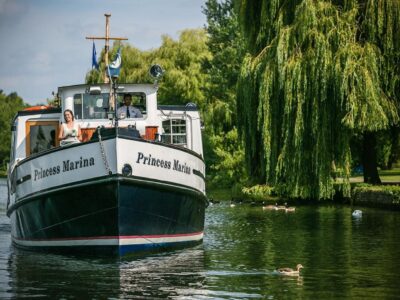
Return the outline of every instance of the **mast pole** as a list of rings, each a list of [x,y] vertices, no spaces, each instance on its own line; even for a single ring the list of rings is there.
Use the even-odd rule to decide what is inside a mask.
[[[109,17],[112,15],[110,14],[104,14],[104,15],[106,18],[106,26],[105,30],[106,34],[105,39],[105,63],[107,67],[108,65],[108,58],[109,46],[110,32],[109,21]]]
[[[120,41],[124,40],[128,40],[127,38],[119,37],[110,37],[110,24],[109,18],[112,16],[108,12],[103,15],[106,17],[105,32],[105,36],[101,37],[91,36],[87,36],[86,39],[97,40],[105,40],[105,48],[104,60],[105,64],[104,75],[104,83],[110,83],[110,90],[109,107],[114,113],[115,126],[118,127],[118,122],[116,112],[116,100],[117,102],[116,91],[117,87],[116,82],[112,82],[109,78],[107,72],[108,67],[109,63],[109,40],[116,40]]]
[[[107,13],[103,15],[106,17],[105,36],[101,37],[91,36],[87,36],[86,39],[95,40],[105,40],[105,49],[104,60],[106,69],[104,71],[104,83],[108,83],[110,82],[107,74],[107,68],[109,64],[109,56],[108,58],[109,52],[109,41],[112,40],[116,40],[120,41],[124,40],[128,40],[128,38],[120,37],[110,37],[110,27],[109,23],[110,23],[109,19],[111,16],[111,14]]]

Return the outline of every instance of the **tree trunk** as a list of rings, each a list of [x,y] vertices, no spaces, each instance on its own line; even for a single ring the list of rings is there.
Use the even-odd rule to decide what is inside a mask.
[[[393,167],[393,165],[399,158],[399,143],[400,127],[398,126],[392,126],[390,130],[391,142],[391,151],[388,162],[388,168],[390,171]]]
[[[364,183],[377,184],[382,184],[378,173],[377,164],[376,141],[375,133],[368,132],[363,134],[363,153]]]

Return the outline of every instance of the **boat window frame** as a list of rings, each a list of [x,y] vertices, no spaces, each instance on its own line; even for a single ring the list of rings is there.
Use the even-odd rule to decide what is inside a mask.
[[[117,106],[116,110],[118,113],[118,109],[124,106],[124,96],[129,93],[132,97],[132,99],[131,106],[136,108],[140,110],[143,119],[147,114],[147,95],[144,91],[135,92],[131,91],[133,92],[120,92],[116,94],[117,99],[116,104],[117,102]]]
[[[123,99],[125,94],[130,94],[132,97],[132,101],[131,106],[132,106],[140,110],[143,119],[147,114],[147,94],[143,91],[132,91],[127,92],[119,92],[115,95],[111,95],[107,92],[104,92],[98,95],[92,95],[85,92],[77,92],[73,94],[72,98],[73,103],[72,104],[73,108],[74,116],[76,120],[107,120],[110,118],[110,114],[114,114],[115,110],[117,112],[120,107],[124,106],[124,102]],[[98,97],[97,101],[101,98],[103,100],[102,107],[102,111],[99,106],[86,105],[93,101],[87,97]],[[116,97],[116,109],[115,106],[114,100],[111,99]],[[102,115],[102,118],[94,117],[97,115]]]
[[[26,157],[28,157],[37,153],[30,153],[31,139],[31,135],[30,137],[31,131],[31,127],[34,126],[38,126],[40,125],[45,126],[54,125],[55,127],[55,147],[59,147],[59,141],[58,137],[59,133],[59,121],[57,120],[40,120],[34,119],[36,120],[27,120],[25,124],[25,138],[26,136],[25,143],[25,147]],[[38,153],[42,152],[43,151],[39,151]]]
[[[10,163],[13,162],[14,162],[15,158],[17,142],[17,129],[16,131],[17,125],[17,121],[15,121],[15,122],[11,127],[11,143],[10,143],[12,148],[10,152]]]
[[[162,142],[174,145],[183,147],[187,147],[188,145],[188,128],[187,121],[186,119],[182,119],[182,117],[177,117],[175,118],[170,118],[166,120],[163,120],[161,124],[163,132],[162,137]],[[174,137],[178,137],[179,136],[184,136],[185,138],[185,143],[174,143]],[[183,121],[184,123],[185,132],[183,133],[178,132],[178,133],[173,130],[173,128],[182,127],[183,127],[183,125]],[[170,132],[166,134],[164,124],[165,122],[169,122]],[[182,124],[172,124],[173,121],[181,121],[182,123]],[[164,138],[169,139],[169,141],[164,140]]]
[[[108,120],[108,114],[113,106],[110,106],[110,100],[109,93],[102,93],[98,95],[90,95],[92,94],[77,92],[79,93],[74,93],[73,98],[73,104],[74,116],[76,120]],[[89,100],[84,97],[98,97],[97,102],[100,98],[104,101],[102,104],[102,112],[99,107],[91,106],[85,106]],[[91,117],[91,115],[95,116],[100,114],[104,117],[99,118],[95,117]],[[79,99],[81,103],[76,103]],[[77,111],[77,107],[79,107],[79,112]],[[93,111],[90,113],[91,107]]]

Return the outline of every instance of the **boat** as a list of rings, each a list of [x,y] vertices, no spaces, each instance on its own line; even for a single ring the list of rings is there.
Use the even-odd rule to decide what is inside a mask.
[[[32,250],[58,251],[84,253],[103,253],[119,255],[194,245],[203,241],[205,209],[208,205],[205,189],[205,166],[202,146],[200,113],[196,105],[192,103],[183,106],[171,105],[158,105],[157,100],[158,82],[144,84],[120,83],[112,79],[110,83],[66,86],[58,87],[59,107],[41,106],[19,111],[12,121],[11,154],[7,181],[9,189],[7,213],[11,221],[11,239],[16,247]],[[73,112],[82,132],[82,142],[61,146],[58,137],[60,124],[63,120],[63,112],[68,109]],[[119,117],[116,112],[125,94],[131,95],[143,115],[138,118]],[[161,67],[156,65],[151,69],[154,76],[159,79]]]

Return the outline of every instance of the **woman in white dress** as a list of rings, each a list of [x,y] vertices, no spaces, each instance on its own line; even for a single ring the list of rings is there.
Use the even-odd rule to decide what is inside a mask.
[[[79,143],[81,140],[81,130],[79,125],[74,122],[74,116],[72,111],[68,109],[67,108],[64,112],[64,117],[65,123],[60,124],[59,133],[60,146],[65,146],[74,143]]]

